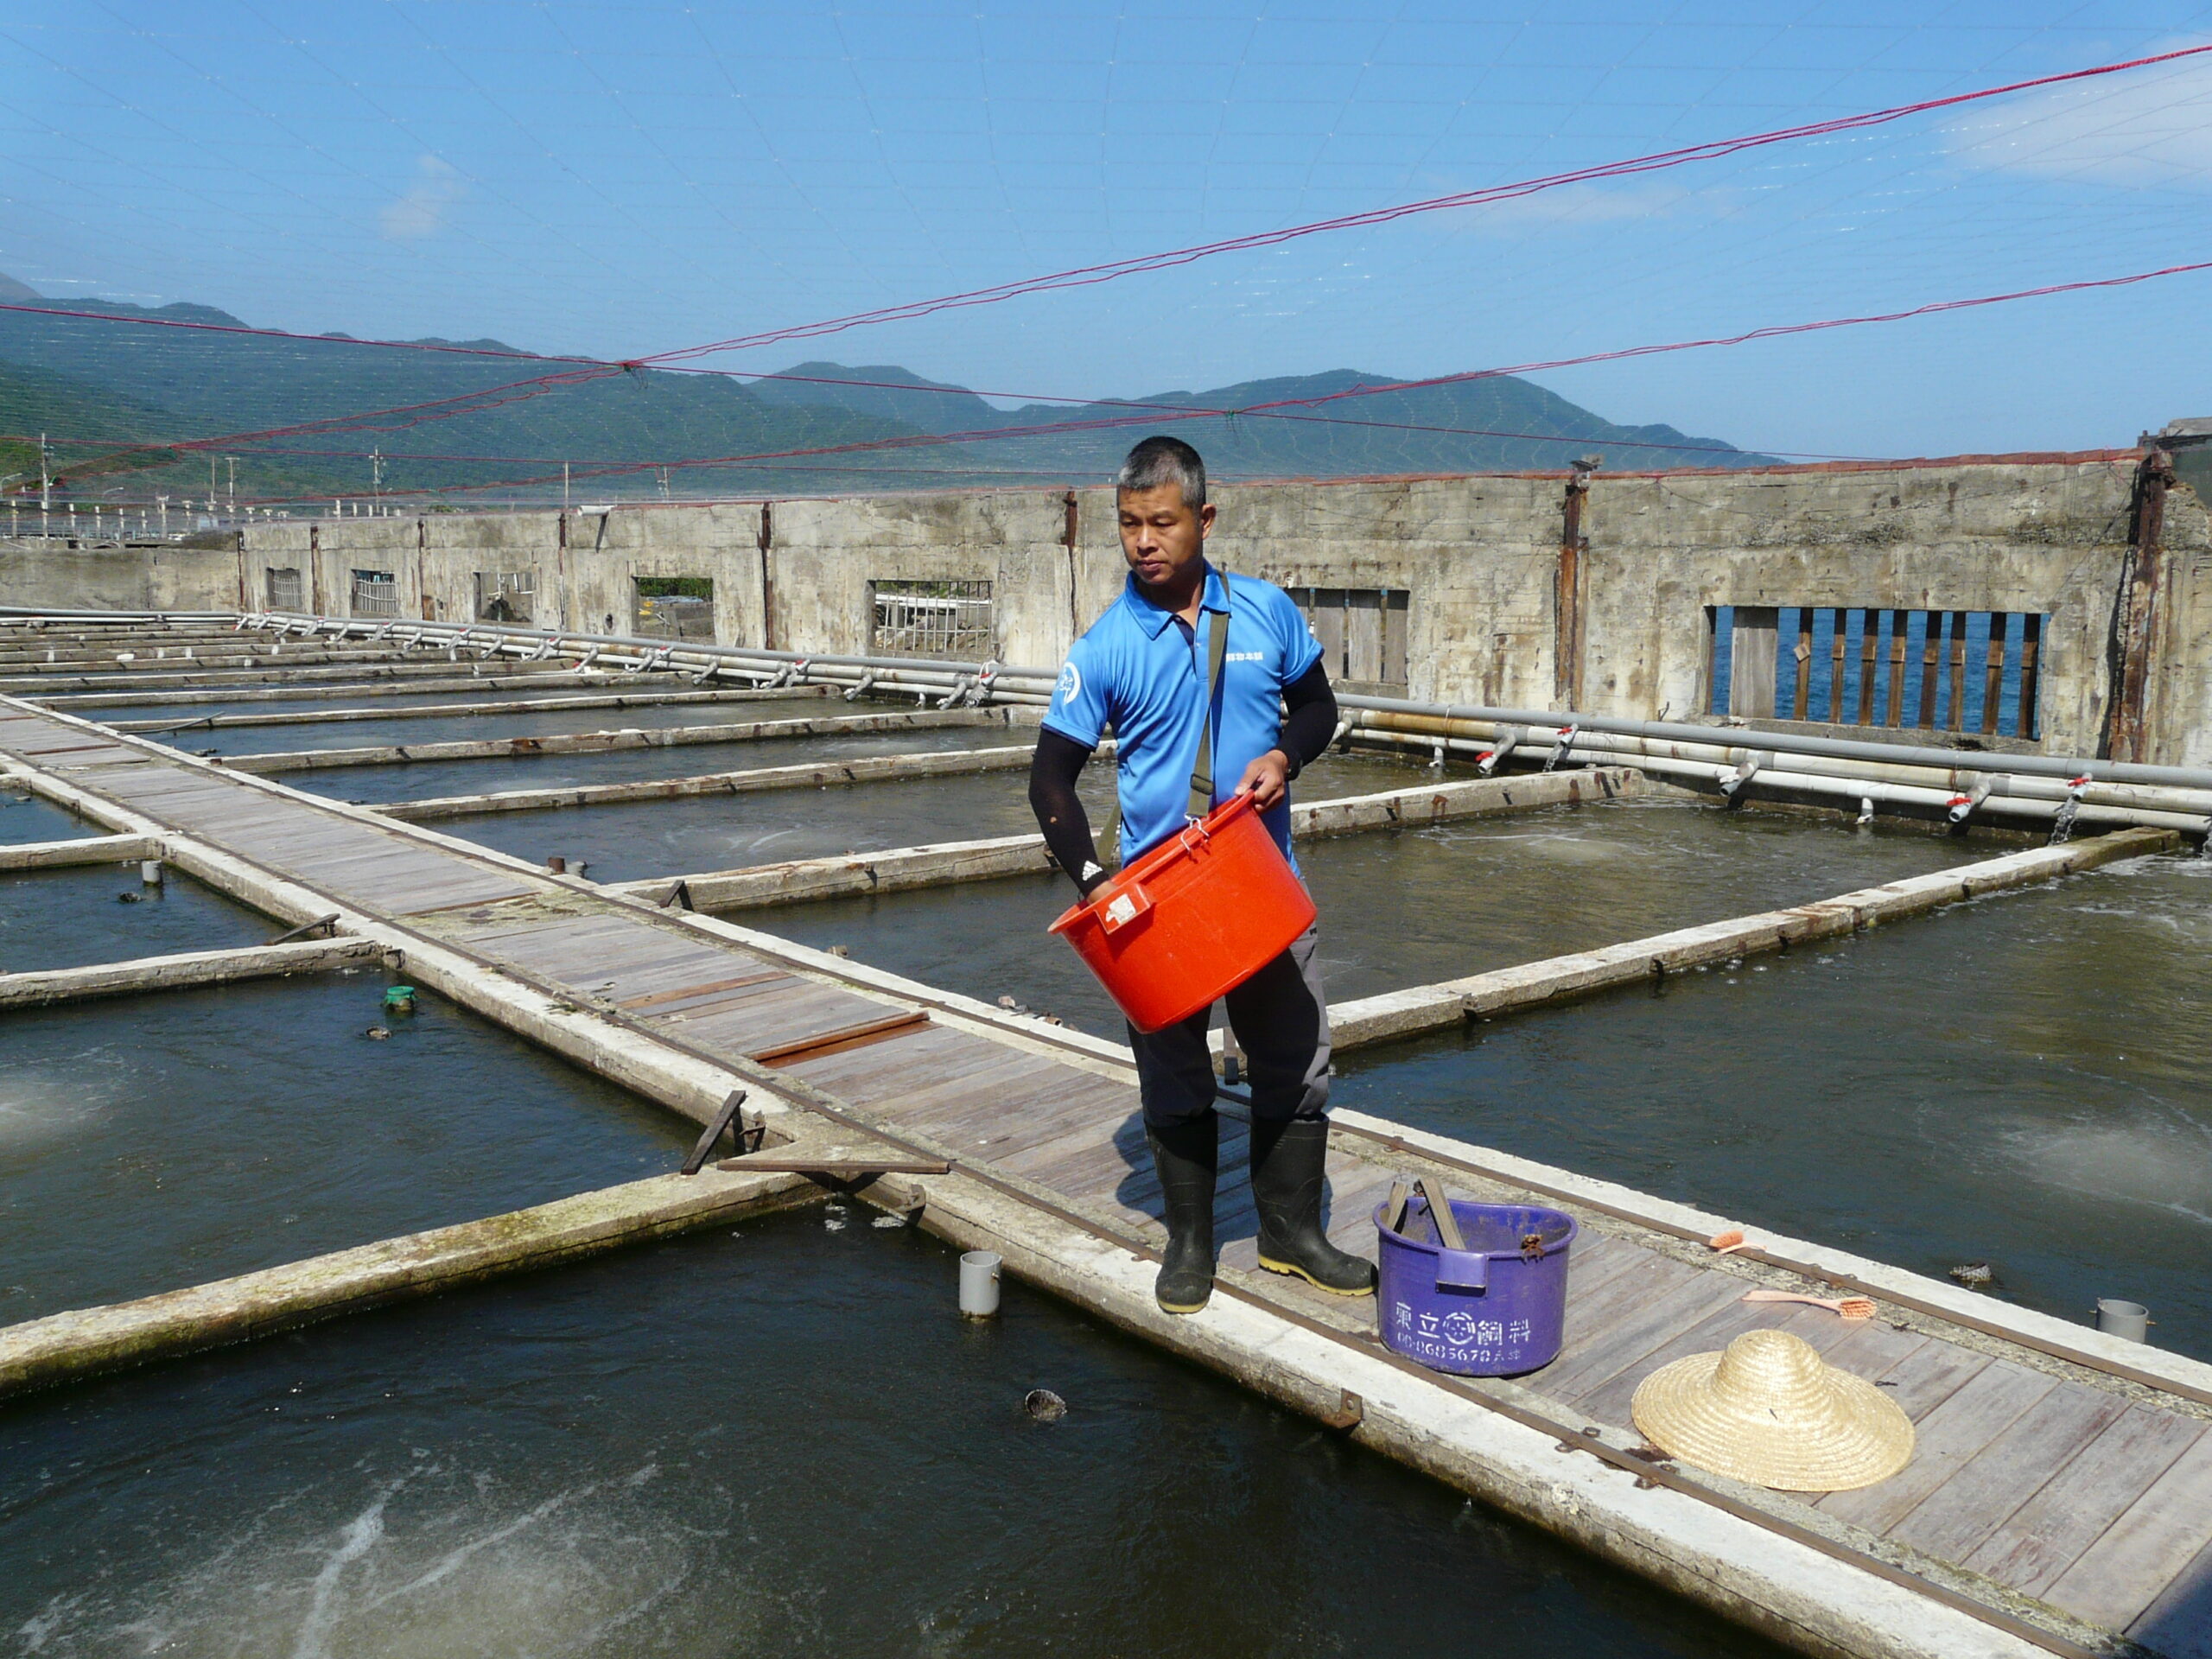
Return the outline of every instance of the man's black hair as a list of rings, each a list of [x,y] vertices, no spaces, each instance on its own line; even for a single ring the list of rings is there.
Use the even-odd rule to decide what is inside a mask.
[[[1117,490],[1146,491],[1175,482],[1179,486],[1184,504],[1194,512],[1206,505],[1207,486],[1205,464],[1198,451],[1187,443],[1173,436],[1156,435],[1140,441],[1128,453],[1116,479]]]

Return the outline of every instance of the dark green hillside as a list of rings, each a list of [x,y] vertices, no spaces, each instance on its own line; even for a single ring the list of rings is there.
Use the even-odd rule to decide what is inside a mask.
[[[1104,405],[994,410],[975,393],[890,365],[798,365],[779,380],[563,365],[551,360],[367,346],[335,334],[308,341],[227,332],[246,325],[213,307],[69,302],[84,317],[0,309],[0,364],[16,378],[0,390],[0,430],[73,440],[205,441],[237,461],[240,501],[364,494],[372,486],[371,449],[381,452],[387,493],[451,493],[452,500],[559,499],[563,462],[572,466],[574,500],[659,494],[664,486],[659,464],[756,456],[741,465],[669,467],[664,487],[675,497],[1102,480],[1135,437],[1158,428],[1198,444],[1224,479],[1555,468],[1591,450],[1613,468],[1756,464],[1770,460],[1661,427],[1623,428],[1526,381],[1504,377],[1268,412],[1254,406],[1313,398],[1392,378],[1345,371],[1146,397],[1159,413]],[[133,489],[206,490],[206,452],[85,459],[82,446],[59,448],[79,471],[137,468]],[[932,445],[924,435],[1096,422],[1099,429]],[[1177,419],[1178,410],[1240,411]],[[497,340],[463,343],[502,352]]]

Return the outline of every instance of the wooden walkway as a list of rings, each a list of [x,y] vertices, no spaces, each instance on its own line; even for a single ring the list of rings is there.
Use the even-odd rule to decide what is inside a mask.
[[[1163,1236],[1125,1053],[1010,1016],[999,1027],[966,1005],[723,925],[677,916],[414,830],[0,698],[0,752],[50,778],[696,1053],[774,1070],[809,1098],[950,1155],[1000,1191],[1107,1238],[1156,1245]],[[1658,1365],[1763,1325],[1795,1331],[1838,1363],[1891,1389],[1920,1429],[1916,1454],[1902,1474],[1867,1491],[1824,1496],[1762,1494],[1661,1464],[1650,1480],[1735,1510],[1795,1540],[1824,1539],[1986,1623],[1996,1651],[2103,1652],[2119,1632],[2171,1659],[2212,1654],[2212,1395],[2100,1370],[2092,1343],[2082,1363],[1946,1318],[1901,1297],[1866,1324],[1739,1300],[1754,1285],[1827,1289],[1762,1261],[1711,1257],[1669,1228],[1572,1203],[1586,1228],[1573,1262],[1567,1344],[1553,1366],[1516,1384],[1465,1391],[1546,1421],[1604,1430],[1603,1445],[1633,1446],[1627,1406],[1637,1382]],[[1332,1236],[1348,1249],[1372,1252],[1371,1212],[1397,1168],[1424,1166],[1475,1196],[1530,1193],[1477,1173],[1493,1155],[1408,1132],[1404,1139],[1340,1121],[1331,1159]],[[1373,1359],[1370,1302],[1344,1303],[1272,1276],[1230,1273],[1224,1283]],[[1254,1214],[1238,1127],[1225,1137],[1219,1222],[1226,1268],[1255,1268]]]

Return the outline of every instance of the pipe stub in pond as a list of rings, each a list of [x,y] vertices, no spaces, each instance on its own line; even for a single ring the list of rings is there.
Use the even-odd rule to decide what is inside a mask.
[[[2099,1332],[2138,1342],[2147,1342],[2148,1309],[2145,1305],[2116,1299],[2100,1299],[2095,1306],[2095,1327]]]
[[[386,988],[381,1003],[386,1011],[400,1014],[410,1014],[415,1010],[416,994],[414,987],[404,985],[395,985]]]
[[[958,1300],[961,1314],[973,1319],[995,1317],[999,1311],[1001,1256],[995,1253],[980,1250],[966,1252],[960,1257]]]

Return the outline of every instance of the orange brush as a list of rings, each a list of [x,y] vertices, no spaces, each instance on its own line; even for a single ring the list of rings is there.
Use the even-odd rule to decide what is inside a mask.
[[[1862,1297],[1829,1299],[1762,1288],[1748,1291],[1741,1300],[1747,1302],[1772,1303],[1798,1303],[1827,1308],[1848,1320],[1861,1320],[1872,1318],[1877,1310],[1872,1300]]]

